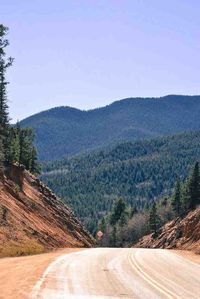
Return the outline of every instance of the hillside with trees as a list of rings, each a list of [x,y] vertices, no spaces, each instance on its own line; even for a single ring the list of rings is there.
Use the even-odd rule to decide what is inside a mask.
[[[88,111],[82,111],[74,108],[66,107],[59,107],[45,111],[27,118],[21,122],[22,127],[29,127],[33,128],[36,138],[36,143],[39,154],[39,159],[44,161],[60,159],[63,157],[71,156],[88,151],[88,150],[95,149],[127,140],[136,140],[148,138],[155,138],[156,136],[171,135],[180,132],[195,130],[200,130],[200,96],[185,96],[171,95],[160,98],[130,98],[115,102],[105,107]]]
[[[187,176],[190,169],[195,162],[199,160],[200,154],[200,132],[193,132],[180,134],[169,137],[161,137],[151,140],[121,143],[116,146],[110,147],[84,155],[68,159],[46,163],[43,170],[42,179],[52,190],[61,196],[66,203],[69,204],[91,232],[95,232],[97,228],[97,224],[100,219],[112,209],[114,203],[121,197],[131,207],[135,206],[141,210],[146,204],[163,197],[171,194],[178,179],[182,180]],[[179,203],[175,202],[174,207],[178,210]],[[179,191],[177,189],[177,197]]]
[[[161,248],[174,248],[195,249],[199,250],[200,240],[199,228],[200,224],[199,220],[200,210],[198,207],[200,204],[200,177],[199,164],[197,161],[189,173],[185,180],[177,180],[175,189],[172,195],[150,203],[139,209],[136,205],[131,207],[126,204],[121,197],[114,204],[111,212],[101,219],[98,227],[101,232],[103,237],[99,240],[99,245],[103,246],[122,247],[130,246],[136,243],[136,247]]]

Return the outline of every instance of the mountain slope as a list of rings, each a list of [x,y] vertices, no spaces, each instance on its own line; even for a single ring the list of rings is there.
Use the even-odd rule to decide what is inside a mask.
[[[61,247],[89,247],[93,245],[93,241],[91,237],[74,216],[71,210],[67,207],[46,187],[37,179],[32,175],[21,167],[13,166],[7,170],[7,176],[0,180],[0,256],[11,255],[18,255],[42,252],[51,249]]]
[[[37,148],[38,146],[40,160],[53,160],[67,156],[70,156],[82,152],[124,140],[136,140],[146,138],[150,138],[161,135],[168,135],[180,132],[200,129],[200,96],[180,96],[173,95],[160,98],[132,98],[119,101],[105,107],[88,111],[82,111],[77,109],[66,107],[61,107],[48,110],[32,116],[22,121],[20,125],[31,127],[35,130]]]
[[[109,147],[102,150],[93,152],[89,154],[46,164],[42,179],[51,189],[62,197],[64,201],[70,205],[81,219],[92,232],[96,226],[97,220],[110,210],[115,200],[120,196],[124,198],[129,205],[137,203],[139,207],[143,207],[146,201],[166,195],[170,193],[178,177],[185,178],[193,164],[200,159],[200,132],[179,134],[169,137],[161,137],[151,140],[132,142],[125,142],[113,147]]]
[[[149,235],[142,238],[136,245],[136,247],[151,248],[175,248],[189,250],[193,250],[200,253],[200,208],[197,209],[189,213],[185,218],[181,219],[178,218],[170,222],[165,225],[160,229],[157,237],[153,237],[153,235]]]

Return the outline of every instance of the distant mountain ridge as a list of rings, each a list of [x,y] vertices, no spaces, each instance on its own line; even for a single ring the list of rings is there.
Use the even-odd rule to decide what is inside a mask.
[[[200,96],[190,96],[170,95],[159,98],[130,98],[118,101],[102,108],[85,111],[69,107],[59,107],[44,111],[24,119],[20,124],[24,127],[32,127],[36,135],[36,144],[38,148],[40,161],[53,160],[77,154],[124,140],[135,140],[165,135],[169,135],[185,131],[200,130]]]

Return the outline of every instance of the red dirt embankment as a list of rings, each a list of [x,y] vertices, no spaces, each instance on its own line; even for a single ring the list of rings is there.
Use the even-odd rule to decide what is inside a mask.
[[[190,212],[186,217],[182,219],[178,218],[170,222],[169,222],[160,229],[156,237],[152,234],[144,237],[141,239],[139,241],[134,247],[149,248],[170,248],[168,249],[174,248],[178,249],[191,250],[195,252],[200,254],[200,206],[195,210]]]
[[[17,166],[13,166],[8,169],[6,176],[0,180],[0,257],[5,256],[11,256],[38,253],[57,248],[72,247],[92,247],[94,244],[94,240],[75,217],[72,211],[66,206],[44,185],[35,177],[21,167]]]

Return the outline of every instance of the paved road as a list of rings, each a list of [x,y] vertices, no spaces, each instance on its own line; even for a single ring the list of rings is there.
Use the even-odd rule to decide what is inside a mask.
[[[91,249],[61,256],[54,261],[47,269],[41,278],[35,286],[30,297],[32,299],[96,299],[137,298],[146,299],[171,298],[187,299],[191,298],[200,299],[200,265],[195,263],[180,256],[171,251],[156,249],[124,249],[98,248],[96,249]]]

